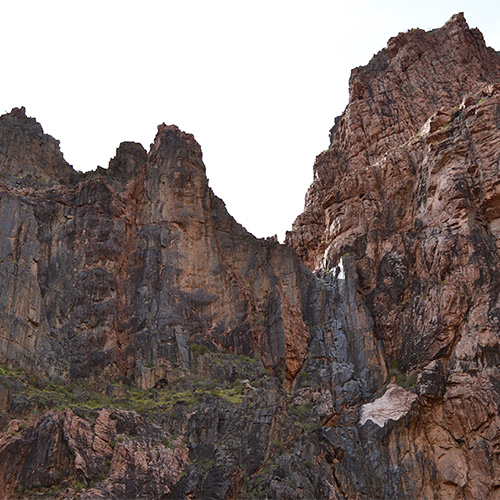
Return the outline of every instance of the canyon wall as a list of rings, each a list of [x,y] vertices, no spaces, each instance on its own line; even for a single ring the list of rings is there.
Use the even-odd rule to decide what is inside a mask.
[[[0,425],[0,490],[5,498],[182,498],[371,499],[375,498],[470,499],[500,497],[499,253],[500,215],[499,156],[500,126],[500,57],[459,14],[437,31],[412,30],[397,36],[364,67],[352,70],[349,106],[332,128],[330,148],[318,156],[305,208],[282,245],[273,239],[256,239],[234,220],[209,188],[200,147],[193,137],[174,126],[160,125],[149,153],[138,143],[122,143],[108,168],[80,174],[65,162],[57,144],[22,107],[0,118]]]

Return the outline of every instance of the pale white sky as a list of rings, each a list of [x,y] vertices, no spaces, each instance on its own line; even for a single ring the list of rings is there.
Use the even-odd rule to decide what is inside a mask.
[[[174,124],[195,135],[202,148],[210,185],[236,219],[259,238],[277,233],[281,239],[303,207],[304,194],[312,179],[314,157],[328,147],[328,131],[347,104],[349,72],[353,67],[366,64],[396,33],[413,28],[433,29],[442,26],[453,14],[463,10],[470,26],[481,29],[488,45],[500,51],[500,1],[406,1],[239,0],[162,0],[12,1],[0,0],[0,38],[2,70],[0,81],[0,113],[23,105],[42,125],[45,132],[60,140],[65,159],[78,170],[93,170],[97,165],[106,166],[121,141],[140,141],[148,150],[160,123]]]

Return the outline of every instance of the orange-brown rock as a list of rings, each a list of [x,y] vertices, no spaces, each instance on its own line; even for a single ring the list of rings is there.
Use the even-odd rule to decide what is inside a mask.
[[[0,339],[0,493],[11,498],[57,495],[61,498],[182,498],[495,499],[500,493],[500,303],[500,185],[498,178],[500,131],[500,54],[486,47],[479,31],[469,29],[461,14],[436,31],[414,30],[397,36],[365,67],[352,71],[349,106],[333,128],[330,149],[318,157],[304,212],[286,239],[314,272],[307,269],[290,247],[255,238],[234,221],[208,186],[200,148],[193,136],[162,124],[149,153],[136,143],[122,143],[109,168],[85,174],[73,173],[42,128],[18,109],[0,120]]]
[[[237,223],[209,188],[200,148],[192,135],[162,124],[149,153],[136,143],[122,143],[109,167],[65,179],[38,160],[19,170],[14,158],[0,177],[0,338],[0,422],[15,433],[20,417],[36,420],[18,435],[4,434],[3,463],[14,463],[0,470],[0,490],[12,496],[47,495],[63,490],[76,498],[157,498],[160,490],[165,497],[243,498],[254,488],[250,483],[270,480],[269,461],[281,460],[277,441],[295,447],[295,439],[307,440],[307,434],[375,395],[386,381],[387,373],[380,345],[374,338],[372,321],[356,290],[354,267],[347,261],[344,279],[337,281],[333,273],[311,274],[292,249],[272,239],[258,240]],[[331,483],[332,471],[326,464],[307,477],[303,459],[298,477],[305,497],[324,496],[323,476]],[[105,406],[141,410],[143,417],[127,417],[128,425],[141,418],[154,420],[135,441],[122,436],[117,424],[124,414]],[[39,124],[15,110],[4,121],[29,136],[42,132]],[[289,474],[286,470],[266,488],[281,497]],[[180,445],[174,449],[157,440],[156,426]],[[45,166],[43,180],[30,174],[41,166]],[[92,407],[86,405],[88,390],[94,394]],[[70,408],[63,414],[49,410],[56,407]],[[8,143],[13,135],[5,132],[3,140]],[[322,453],[316,441],[314,453]],[[39,141],[51,143],[44,135]]]
[[[199,145],[190,134],[182,133],[177,127],[161,125],[149,155],[136,143],[122,143],[108,170],[101,169],[79,176],[73,172],[76,185],[60,176],[71,167],[47,160],[43,149],[39,160],[33,152],[32,163],[25,165],[22,156],[9,157],[0,188],[2,220],[0,229],[1,247],[0,270],[5,277],[0,295],[4,309],[0,322],[0,362],[29,369],[35,366],[43,373],[67,380],[101,375],[132,377],[149,388],[178,366],[190,366],[192,355],[190,345],[194,342],[240,354],[260,353],[266,365],[284,379],[291,380],[305,361],[307,334],[303,318],[305,293],[315,282],[291,250],[271,240],[257,240],[232,219],[221,200],[214,196],[208,185]],[[2,120],[20,134],[3,131],[7,152],[41,133],[41,145],[56,142],[42,133],[40,125],[20,111],[14,111]],[[43,166],[44,181],[30,182]],[[146,368],[146,364],[157,366],[154,372]]]
[[[500,271],[499,252],[499,219],[498,146],[500,139],[500,54],[486,47],[479,31],[469,29],[462,15],[456,15],[442,28],[428,33],[416,29],[389,41],[388,47],[374,57],[367,67],[352,71],[349,106],[333,128],[330,149],[317,158],[314,181],[307,194],[305,212],[297,220],[287,240],[311,267],[333,268],[347,252],[356,264],[359,289],[373,318],[375,334],[383,343],[387,361],[397,382],[411,387],[415,382],[419,400],[396,421],[386,420],[381,431],[371,424],[385,420],[376,414],[376,404],[390,412],[398,409],[388,391],[360,413],[363,431],[359,438],[361,448],[385,438],[388,446],[377,446],[379,463],[372,462],[377,477],[387,484],[349,486],[352,496],[356,490],[378,498],[497,498],[499,481],[497,452],[500,327],[498,320]],[[358,453],[343,447],[352,460]]]

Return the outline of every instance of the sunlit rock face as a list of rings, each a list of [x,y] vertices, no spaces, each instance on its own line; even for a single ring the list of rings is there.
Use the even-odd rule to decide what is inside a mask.
[[[53,149],[56,140],[44,135],[40,125],[19,109],[1,119],[16,131],[16,142],[5,150],[30,142],[27,138],[38,136],[43,161],[34,154],[9,158],[0,182],[2,302],[0,360],[4,366],[33,372],[33,377],[6,371],[3,418],[28,416],[46,406],[64,407],[22,425],[14,423],[0,451],[3,462],[10,462],[17,449],[22,472],[15,465],[0,473],[0,485],[12,495],[39,488],[41,493],[54,493],[54,486],[82,498],[157,495],[159,491],[182,496],[192,487],[194,492],[211,491],[214,496],[244,494],[254,473],[279,455],[272,442],[293,443],[305,433],[299,422],[314,430],[377,392],[388,378],[381,348],[373,336],[372,321],[356,290],[354,267],[347,258],[341,281],[328,271],[314,276],[291,249],[272,240],[258,240],[235,222],[208,186],[201,150],[194,138],[173,126],[160,125],[149,154],[137,143],[122,143],[109,167],[85,174],[75,173]],[[125,428],[99,432],[95,428],[104,413],[113,426],[125,416],[133,423],[142,420],[135,410],[156,408],[152,419],[164,432],[130,430],[138,444],[127,441]],[[206,460],[226,471],[221,483],[190,463]],[[319,495],[320,471],[306,484],[309,497]],[[188,399],[190,412],[182,406],[172,418],[172,403]],[[45,159],[47,143],[56,165]],[[172,462],[173,469],[166,476],[161,469]],[[4,140],[7,144],[14,134],[6,131]],[[148,486],[143,476],[150,473],[152,484]],[[218,431],[206,434],[207,426]]]
[[[414,384],[418,400],[399,418],[382,418],[383,411],[397,411],[398,405],[388,391],[362,409],[363,432],[376,433],[367,437],[370,443],[385,439],[384,453],[377,452],[379,471],[376,475],[388,482],[375,497],[386,497],[393,481],[401,481],[392,493],[396,498],[411,483],[414,498],[494,498],[497,493],[496,437],[498,426],[499,287],[498,220],[498,160],[500,97],[499,77],[500,57],[495,51],[486,47],[479,31],[469,29],[462,15],[456,15],[441,29],[426,33],[418,29],[397,36],[366,67],[354,69],[350,80],[350,103],[332,130],[330,149],[317,157],[314,181],[307,194],[305,211],[296,221],[286,240],[312,269],[322,265],[334,266],[347,252],[356,264],[359,290],[372,317],[376,338],[382,341],[390,373],[404,385]],[[375,409],[380,403],[382,412],[377,416]],[[385,451],[393,456],[384,460]]]
[[[499,282],[500,189],[498,179],[500,132],[500,58],[458,14],[438,31],[413,30],[397,36],[365,67],[352,70],[349,105],[331,131],[331,147],[318,157],[304,212],[296,221],[285,245],[253,237],[229,215],[222,201],[209,189],[199,143],[175,126],[160,125],[149,153],[138,143],[122,142],[108,168],[80,174],[65,162],[57,144],[22,107],[0,118],[0,425],[0,492],[7,498],[260,498],[293,499],[496,498],[499,492]]]

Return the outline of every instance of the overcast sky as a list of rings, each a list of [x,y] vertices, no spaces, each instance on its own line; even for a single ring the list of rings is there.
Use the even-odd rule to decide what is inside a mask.
[[[0,83],[0,113],[22,106],[43,125],[44,131],[60,140],[65,159],[78,170],[93,170],[97,165],[106,166],[121,141],[138,141],[148,150],[159,123],[174,124],[195,136],[202,148],[209,181],[215,193],[225,201],[231,215],[259,238],[277,233],[281,239],[303,207],[304,195],[312,179],[314,157],[328,147],[328,131],[347,104],[350,69],[368,63],[373,54],[385,47],[389,37],[412,28],[432,29],[442,26],[453,14],[463,10],[470,26],[481,29],[488,45],[500,51],[500,1],[384,1],[260,0],[90,1],[0,1],[0,37],[2,64]]]

